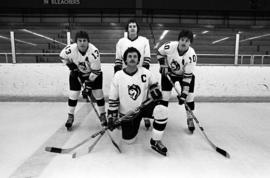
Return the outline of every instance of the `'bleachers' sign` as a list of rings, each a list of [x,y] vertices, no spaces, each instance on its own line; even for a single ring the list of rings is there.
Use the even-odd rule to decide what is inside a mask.
[[[80,0],[43,0],[43,4],[46,5],[77,5],[75,4],[79,5],[80,4]]]

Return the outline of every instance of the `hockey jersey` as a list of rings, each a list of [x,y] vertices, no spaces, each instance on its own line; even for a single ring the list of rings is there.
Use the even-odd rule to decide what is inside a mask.
[[[116,59],[115,64],[118,65],[125,65],[123,61],[123,55],[127,48],[132,47],[136,48],[140,53],[141,55],[140,62],[138,66],[142,66],[142,65],[145,59],[145,62],[150,63],[150,57],[151,59],[150,52],[150,48],[148,39],[142,36],[138,36],[135,40],[131,40],[128,38],[124,37],[120,39],[116,45]]]
[[[81,72],[85,74],[89,74],[91,72],[96,73],[100,72],[101,69],[100,58],[99,50],[92,44],[90,42],[86,52],[85,55],[82,55],[79,51],[76,43],[72,44],[67,46],[61,51],[60,56],[62,58],[63,62],[72,62],[76,64]]]
[[[191,46],[183,55],[179,55],[178,46],[178,41],[173,41],[163,44],[158,50],[158,55],[164,56],[167,64],[173,74],[178,75],[183,75],[184,73],[188,74],[192,74],[194,71],[195,65],[196,67],[197,58],[196,54],[193,48]]]
[[[137,107],[141,105],[143,101],[147,99],[148,90],[151,85],[157,82],[156,78],[152,75],[150,71],[142,67],[138,67],[138,71],[135,74],[131,75],[127,74],[124,70],[118,71],[114,76],[111,85],[109,96],[109,110],[118,110],[122,114],[126,114],[128,111],[133,110]]]

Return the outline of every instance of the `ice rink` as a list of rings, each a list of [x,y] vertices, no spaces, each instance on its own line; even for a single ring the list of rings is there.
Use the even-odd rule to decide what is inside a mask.
[[[101,128],[94,111],[89,103],[80,102],[77,108],[75,125],[72,132],[67,132],[64,126],[67,115],[67,103],[61,102],[0,102],[0,171],[0,177],[25,178],[138,178],[167,178],[171,177],[194,178],[267,178],[270,174],[270,118],[270,103],[230,103],[200,102],[196,104],[195,114],[203,127],[209,139],[219,147],[230,153],[231,159],[226,158],[219,154],[211,147],[197,128],[193,135],[189,134],[186,127],[186,118],[184,108],[176,103],[169,103],[169,118],[163,141],[168,149],[168,154],[165,158],[150,148],[151,131],[146,131],[142,124],[136,142],[132,145],[126,145],[119,140],[119,131],[113,131],[112,136],[119,142],[123,152],[119,153],[112,144],[107,134],[102,137],[92,152],[79,158],[73,159],[70,154],[57,154],[44,151],[45,146],[55,146],[65,148],[71,147]],[[83,151],[95,140],[93,139],[76,150]]]

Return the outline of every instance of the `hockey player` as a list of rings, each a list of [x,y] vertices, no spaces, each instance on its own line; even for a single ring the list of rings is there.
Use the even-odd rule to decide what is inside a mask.
[[[178,41],[171,41],[166,43],[161,46],[158,50],[157,58],[160,64],[161,80],[161,85],[163,98],[163,102],[168,108],[168,102],[171,94],[172,86],[167,77],[168,73],[174,83],[178,81],[181,86],[181,96],[178,96],[179,104],[181,105],[185,103],[188,105],[191,110],[195,110],[194,98],[194,94],[195,77],[193,73],[196,65],[197,59],[196,54],[194,50],[190,45],[193,41],[193,35],[192,31],[188,30],[182,30],[178,36]],[[192,134],[195,129],[191,113],[186,108],[187,120],[188,129]]]
[[[82,93],[84,97],[91,96],[93,95],[97,103],[100,115],[100,119],[103,126],[107,125],[106,124],[105,102],[103,93],[102,89],[103,75],[102,75],[100,59],[99,51],[93,44],[89,43],[89,37],[87,32],[83,31],[78,31],[75,36],[75,43],[67,46],[61,51],[60,56],[63,63],[65,63],[70,70],[69,81],[69,86],[70,92],[69,90],[68,107],[68,118],[65,124],[66,128],[70,130],[74,121],[74,114],[78,99],[81,89],[81,81],[85,85],[84,89]]]
[[[138,66],[140,59],[140,53],[135,47],[129,47],[125,52],[123,56],[124,61],[126,65],[123,70],[118,71],[114,76],[111,85],[109,96],[108,123],[109,130],[111,130],[120,125],[117,125],[118,121],[118,116],[120,117],[127,114],[129,110],[133,110],[142,104],[147,98],[149,92],[154,101],[144,107],[138,114],[126,121],[127,120],[121,121],[122,137],[123,141],[129,144],[133,143],[135,140],[139,129],[140,123],[143,117],[153,118],[154,120],[153,124],[152,137],[150,141],[151,147],[155,150],[164,155],[166,155],[167,149],[161,142],[162,136],[166,126],[168,117],[167,108],[161,105],[159,105],[159,101],[162,97],[161,91],[159,90],[157,81],[153,76],[150,71],[142,67]]]
[[[139,66],[142,66],[149,70],[150,66],[150,63],[151,59],[150,52],[150,48],[149,41],[146,37],[140,36],[138,34],[140,30],[138,23],[134,20],[131,19],[127,24],[125,30],[127,33],[127,37],[124,37],[119,40],[116,45],[116,56],[114,70],[115,73],[120,70],[126,65],[123,61],[123,55],[127,48],[129,47],[133,47],[137,49],[140,53],[141,57],[140,59]],[[144,118],[145,122],[145,126],[148,130],[151,124],[149,119],[148,118]]]

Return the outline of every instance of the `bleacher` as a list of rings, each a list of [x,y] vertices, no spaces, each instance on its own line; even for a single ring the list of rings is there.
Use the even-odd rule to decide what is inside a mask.
[[[17,57],[16,55],[16,62],[20,63],[59,62],[57,54],[64,48],[67,41],[67,31],[71,32],[72,39],[78,30],[86,30],[89,34],[91,43],[92,43],[99,49],[102,54],[102,62],[114,62],[114,55],[110,54],[106,55],[106,53],[115,53],[115,46],[118,40],[123,37],[125,24],[118,23],[120,24],[110,24],[79,26],[81,25],[68,27],[68,28],[60,26],[26,26],[23,28],[38,34],[40,34],[50,38],[51,40],[45,37],[37,36],[19,28],[10,29],[10,27],[0,27],[0,40],[0,53],[7,53],[11,53],[11,47],[10,40],[2,37],[10,38],[10,30],[14,30]],[[239,55],[268,55],[270,48],[270,35],[267,37],[268,29],[247,29],[217,28],[195,28],[191,28],[195,35],[193,44],[192,45],[198,55],[198,64],[233,64],[234,62],[236,32],[240,31]],[[178,34],[183,27],[177,25],[168,27],[157,25],[142,24],[141,27],[140,35],[147,37],[150,42],[151,51],[153,54],[156,52],[156,48],[167,41],[177,40]],[[2,54],[0,57],[0,63],[11,62],[11,54],[7,55],[8,59]],[[240,60],[243,63],[249,63],[250,57],[244,56]],[[266,35],[262,37],[251,40],[241,41],[258,35]],[[165,37],[161,40],[160,37],[164,30],[169,30]],[[265,56],[263,63],[266,64],[270,64],[270,58]],[[254,64],[260,64],[261,59],[257,57],[254,62]],[[152,62],[156,62],[154,55]],[[35,55],[31,53],[39,53]],[[226,38],[226,40],[220,40]]]

